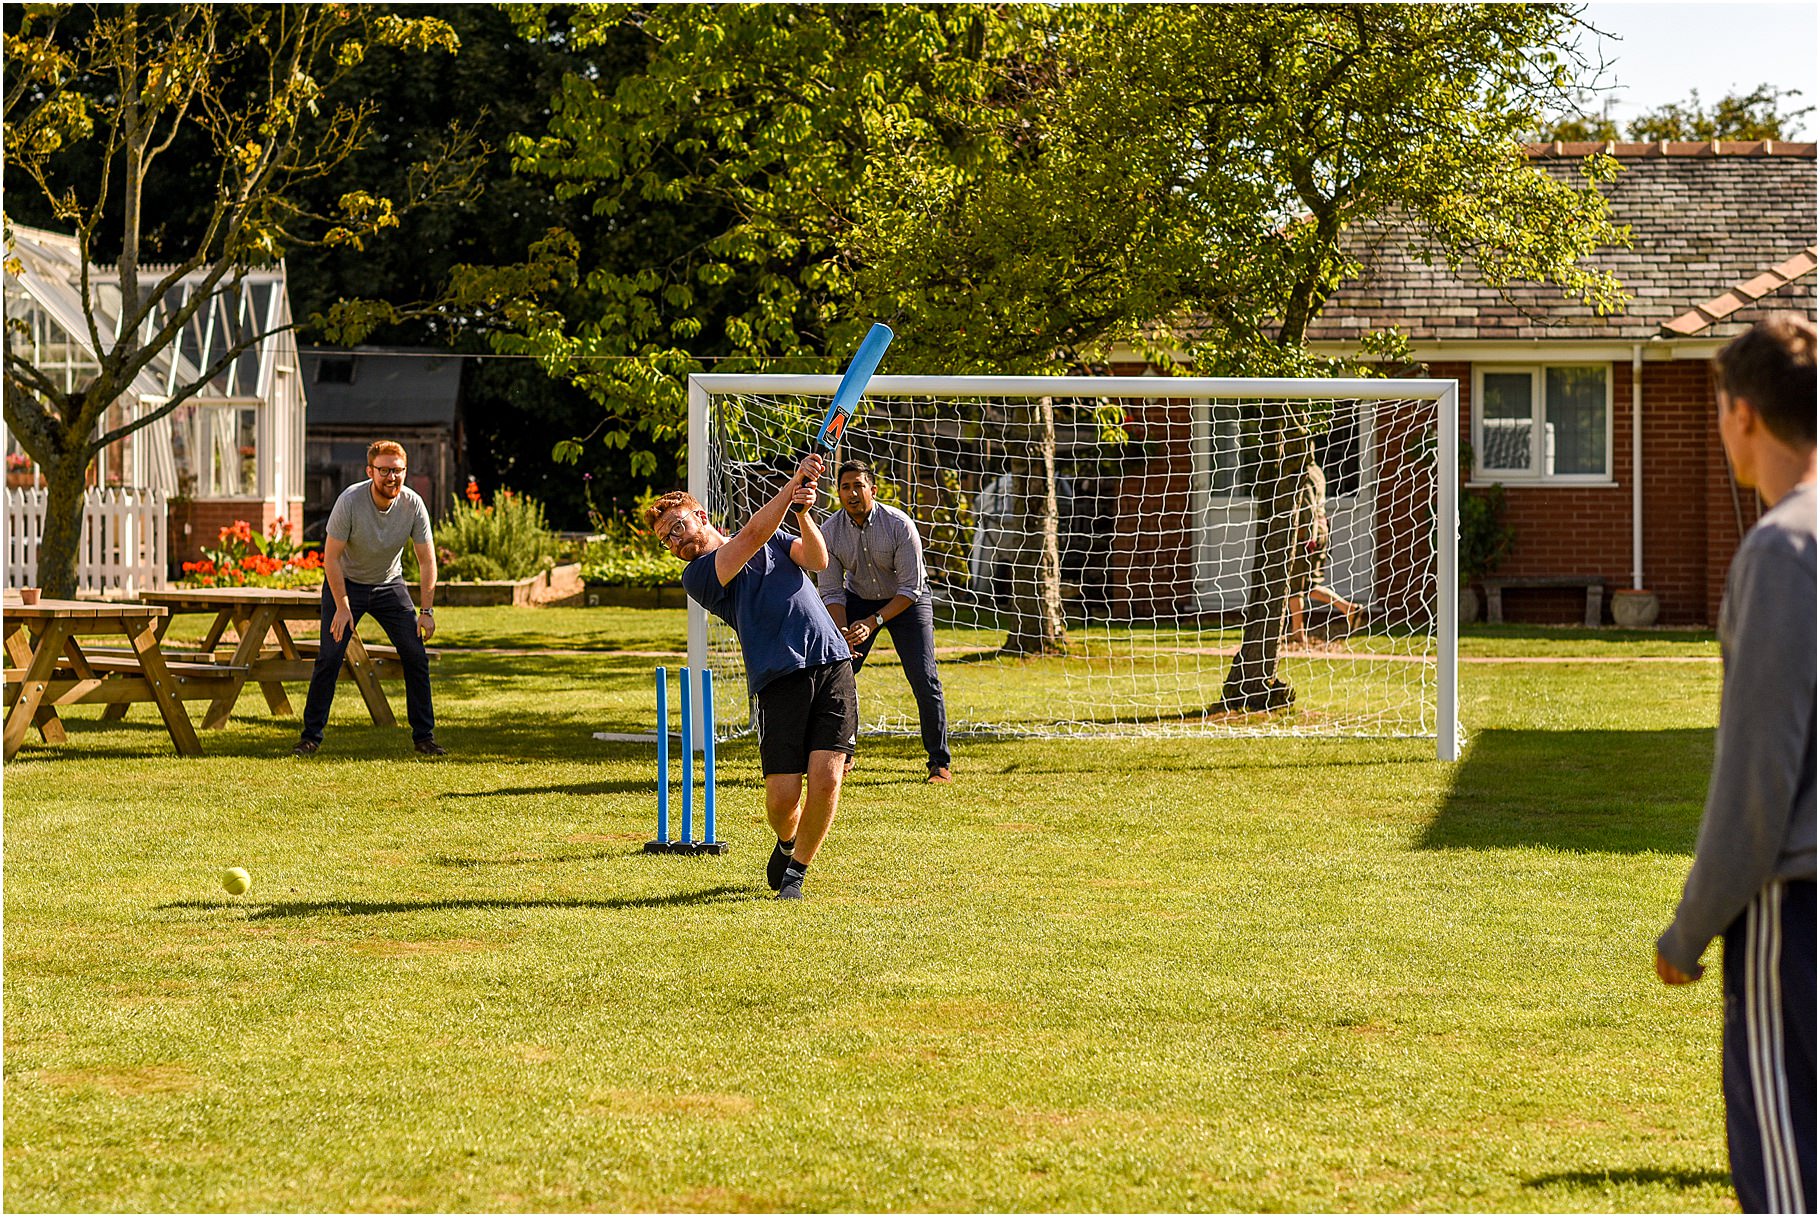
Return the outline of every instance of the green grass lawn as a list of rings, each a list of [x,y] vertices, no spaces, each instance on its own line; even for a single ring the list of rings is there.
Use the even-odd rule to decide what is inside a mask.
[[[869,740],[801,906],[769,900],[756,749],[740,740],[720,750],[724,858],[646,857],[655,808],[650,749],[592,741],[591,731],[649,727],[652,653],[683,650],[681,612],[453,609],[440,612],[437,708],[446,761],[414,761],[405,729],[376,730],[347,688],[316,760],[289,758],[296,722],[270,719],[255,692],[199,759],[177,759],[148,709],[118,724],[77,709],[65,746],[29,742],[5,771],[5,1206],[18,1210],[1730,1210],[1718,1066],[1719,987],[1664,990],[1649,963],[1690,858],[1710,755],[1719,666],[1643,659],[1712,656],[1711,635],[1475,631],[1461,645],[1467,656],[1553,656],[1564,662],[1464,665],[1461,708],[1471,741],[1458,765],[1435,763],[1432,741],[959,739],[952,788],[926,788],[912,740]],[[252,892],[228,898],[217,877],[230,864],[252,871]],[[904,684],[888,663],[862,678],[862,692]],[[1026,666],[1000,671],[1010,697],[1041,674]],[[592,652],[548,657],[481,652],[527,647]]]

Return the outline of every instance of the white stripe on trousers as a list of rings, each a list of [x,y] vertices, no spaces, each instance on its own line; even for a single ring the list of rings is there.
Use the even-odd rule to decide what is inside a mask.
[[[1744,972],[1746,1045],[1768,1200],[1772,1212],[1806,1212],[1787,1088],[1780,978],[1782,911],[1785,884],[1771,883],[1748,905],[1745,940],[1746,956]]]

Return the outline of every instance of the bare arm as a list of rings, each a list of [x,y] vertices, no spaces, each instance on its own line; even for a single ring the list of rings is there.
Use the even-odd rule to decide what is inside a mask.
[[[797,565],[810,572],[819,572],[827,568],[830,557],[824,538],[810,511],[804,509],[800,514],[801,537],[792,543],[790,556]]]
[[[329,627],[330,635],[338,641],[343,637],[352,624],[352,615],[348,600],[343,562],[343,556],[346,546],[345,541],[332,537],[325,538],[323,554],[325,577],[336,609]]]
[[[434,544],[426,542],[415,542],[414,547],[420,570],[419,610],[429,610],[433,608],[434,593],[438,572]],[[435,631],[434,616],[425,616],[420,613],[418,623],[420,636],[427,641]]]
[[[715,573],[723,586],[730,582],[744,566],[771,539],[794,504],[813,504],[815,494],[814,483],[821,475],[824,464],[819,456],[812,454],[806,457],[788,483],[731,538],[715,550]],[[822,552],[825,564],[825,545]]]

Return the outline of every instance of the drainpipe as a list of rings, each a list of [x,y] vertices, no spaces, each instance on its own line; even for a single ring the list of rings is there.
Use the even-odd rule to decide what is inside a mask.
[[[1643,453],[1642,430],[1642,392],[1643,348],[1641,343],[1633,343],[1632,356],[1631,448],[1632,466],[1632,514],[1633,588],[1640,589],[1644,588],[1643,571],[1643,527],[1642,523],[1643,485],[1642,457]]]

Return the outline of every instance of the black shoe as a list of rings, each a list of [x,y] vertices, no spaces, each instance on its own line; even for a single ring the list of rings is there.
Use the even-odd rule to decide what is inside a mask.
[[[315,755],[320,747],[320,741],[312,741],[308,739],[300,739],[292,751],[293,756],[300,758],[307,758]]]
[[[795,867],[787,867],[776,897],[780,900],[799,900],[804,898],[803,887],[806,871]]]
[[[447,749],[438,744],[432,737],[414,741],[414,747],[416,752],[425,756],[438,757],[447,755]]]
[[[781,840],[776,843],[767,865],[766,876],[768,885],[772,891],[779,891],[783,883],[786,868],[791,860],[791,851],[785,848]]]

